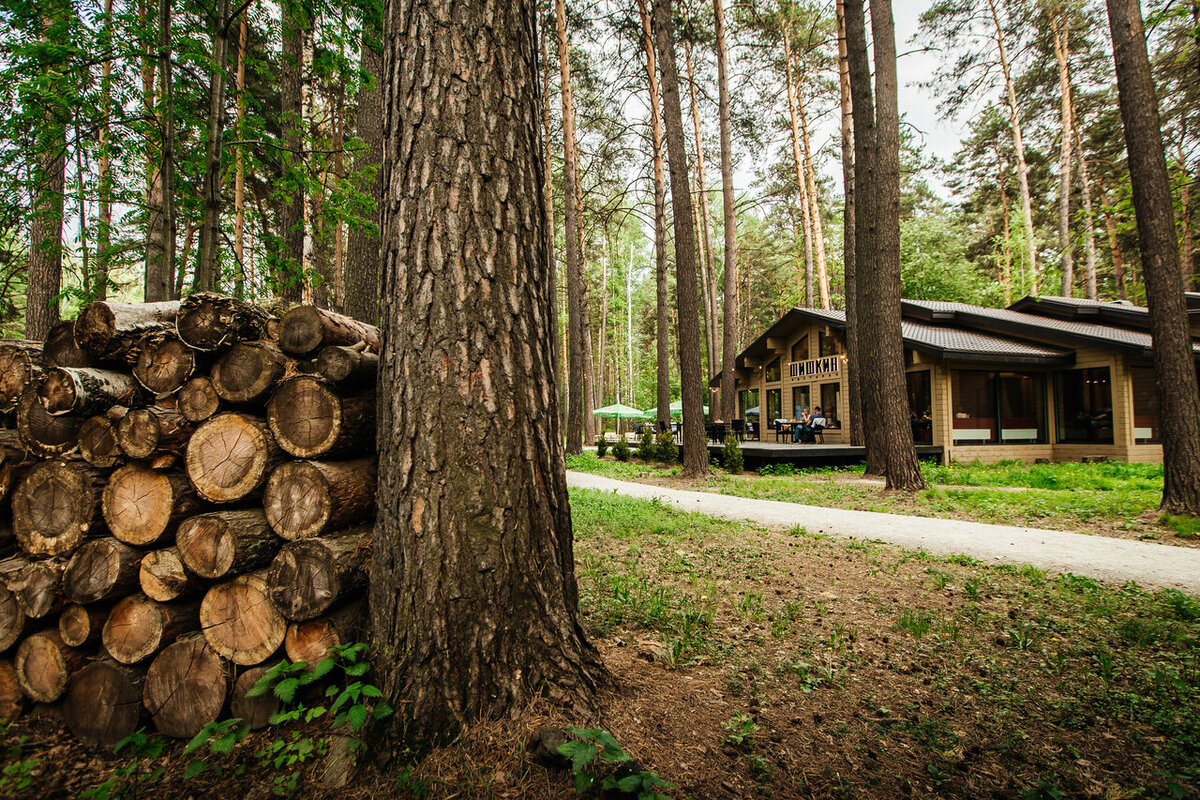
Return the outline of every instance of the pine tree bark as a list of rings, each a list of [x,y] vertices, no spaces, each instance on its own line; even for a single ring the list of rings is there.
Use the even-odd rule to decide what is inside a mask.
[[[209,84],[209,105],[206,125],[202,220],[199,232],[199,254],[194,280],[194,288],[198,291],[217,291],[219,262],[217,256],[221,231],[222,191],[222,145],[224,129],[225,83],[230,26],[234,20],[230,17],[230,0],[217,0],[212,23],[212,65]]]
[[[1050,16],[1053,42],[1059,77],[1060,103],[1060,141],[1058,207],[1058,228],[1060,255],[1061,293],[1066,298],[1074,295],[1074,257],[1070,234],[1070,204],[1072,169],[1072,132],[1074,128],[1069,59],[1069,32],[1064,14],[1051,11]]]
[[[1117,235],[1115,216],[1109,203],[1106,191],[1103,186],[1098,184],[1098,191],[1104,215],[1107,241],[1109,248],[1118,299],[1127,300],[1127,276],[1124,257]]]
[[[303,33],[307,24],[307,13],[300,0],[283,0],[281,16],[282,36],[282,52],[280,82],[281,122],[284,132],[285,149],[282,156],[287,195],[282,204],[279,215],[280,236],[283,243],[283,259],[287,262],[281,274],[276,276],[280,296],[287,302],[300,302],[303,296],[305,255],[305,196],[304,123],[302,109],[304,38]]]
[[[175,270],[177,223],[175,204],[175,161],[174,142],[175,136],[171,25],[171,0],[158,0],[159,34],[158,51],[158,119],[161,135],[157,175],[152,188],[150,236],[155,241],[147,249],[144,295],[145,302],[156,302],[171,299],[175,294],[174,276]]]
[[[97,216],[97,267],[95,271],[92,295],[94,299],[104,300],[107,294],[112,254],[111,250],[112,226],[112,202],[114,191],[114,182],[111,166],[112,153],[110,124],[112,113],[112,59],[105,59],[101,66],[100,95],[101,125],[98,134],[98,189],[99,193]],[[107,52],[112,46],[112,0],[104,0],[104,12],[101,41]]]
[[[26,304],[25,338],[33,340],[44,340],[53,326],[59,321],[59,295],[61,290],[63,225],[65,203],[66,129],[53,108],[46,111],[45,128],[39,138],[38,166],[36,170],[30,234]]]
[[[737,417],[735,362],[739,337],[737,314],[738,304],[737,223],[733,179],[731,115],[723,0],[713,0],[714,16],[714,28],[718,74],[718,105],[720,137],[724,234],[723,317],[721,357],[721,418],[727,422]]]
[[[371,222],[374,227],[378,224],[378,200],[382,194],[381,171],[383,144],[383,129],[381,93],[381,79],[382,55],[372,42],[364,40],[362,51],[362,70],[368,77],[360,86],[357,102],[356,134],[366,148],[355,155],[354,170],[366,173],[359,191],[369,196],[373,210]],[[345,275],[345,309],[348,316],[373,324],[378,322],[379,314],[380,238],[377,226],[373,229],[360,225],[352,225],[349,231]]]
[[[848,396],[846,400],[850,430],[850,445],[863,446],[865,441],[863,431],[862,390],[860,376],[860,351],[857,300],[857,262],[855,217],[856,195],[854,180],[855,151],[855,135],[847,52],[845,9],[843,0],[837,0],[835,10],[838,41],[839,65],[839,92],[841,116],[841,149],[844,198],[843,215],[843,242],[844,296],[846,320],[847,380]]]
[[[1092,186],[1089,176],[1086,157],[1080,136],[1078,122],[1072,127],[1079,169],[1085,233],[1085,292],[1088,299],[1094,300],[1098,299],[1097,278],[1097,255],[1095,223],[1092,194]]]
[[[653,13],[656,50],[660,75],[671,190],[675,242],[680,376],[683,417],[683,476],[697,477],[708,473],[708,455],[705,436],[701,379],[699,318],[694,229],[691,225],[692,209],[675,52],[674,32],[670,0],[653,0]]]
[[[1200,394],[1197,387],[1196,360],[1189,331],[1170,186],[1161,134],[1159,113],[1139,4],[1136,0],[1107,0],[1121,109],[1154,350],[1155,373],[1159,399],[1164,471],[1164,488],[1161,509],[1164,513],[1200,515]]]
[[[803,221],[804,245],[803,277],[802,282],[806,307],[814,307],[814,276],[813,243],[810,202],[804,172],[797,99],[798,89],[792,67],[792,54],[790,38],[790,26],[785,24],[782,37],[784,52],[784,64],[785,82],[790,122],[791,147],[796,181],[796,186],[799,196]]]
[[[529,0],[489,7],[438,0],[389,0],[385,4],[385,118],[395,120],[384,164],[384,296],[380,385],[397,387],[379,396],[379,505],[373,543],[370,603],[383,693],[407,710],[397,724],[420,738],[450,734],[480,717],[515,712],[537,691],[587,717],[594,708],[592,696],[601,668],[580,621],[553,364],[547,228],[540,194],[544,173],[538,119],[536,6]],[[401,109],[424,108],[420,120]],[[473,67],[464,74],[464,48]],[[446,226],[447,213],[461,222]]]
[[[245,296],[246,265],[244,260],[245,252],[245,166],[243,145],[238,144],[235,149],[234,218],[234,258],[235,262],[234,295],[240,298]],[[243,125],[246,114],[245,63],[248,32],[246,18],[248,11],[242,10],[239,21],[239,36],[236,75],[237,103],[237,121],[235,127],[235,136],[240,140],[244,131]]]
[[[699,233],[702,293],[704,302],[705,332],[708,360],[708,374],[716,374],[720,360],[720,341],[716,289],[716,272],[712,234],[712,223],[708,200],[708,189],[696,83],[691,53],[691,43],[685,40],[685,61],[687,72],[696,155],[697,203],[696,213]]]

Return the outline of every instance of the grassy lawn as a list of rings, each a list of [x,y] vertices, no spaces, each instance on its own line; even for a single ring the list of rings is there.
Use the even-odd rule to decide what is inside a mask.
[[[1189,518],[1162,519],[1156,512],[1162,491],[1162,465],[1109,462],[1034,465],[1012,462],[996,464],[922,464],[929,489],[912,495],[882,492],[880,485],[864,481],[862,466],[795,470],[787,464],[734,476],[715,467],[712,477],[689,483],[678,478],[678,467],[649,463],[634,459],[623,463],[587,452],[568,458],[568,468],[628,480],[640,480],[731,495],[831,507],[1022,525],[1196,545],[1200,522]]]

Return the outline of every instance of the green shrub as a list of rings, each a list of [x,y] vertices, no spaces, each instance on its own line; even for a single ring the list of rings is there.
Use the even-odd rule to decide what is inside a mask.
[[[744,468],[744,457],[739,443],[736,437],[733,433],[729,433],[725,439],[722,457],[722,464],[727,471],[734,474],[739,474],[743,472]]]
[[[653,430],[651,426],[647,425],[643,429],[640,435],[637,454],[641,458],[648,461],[655,460],[659,454],[655,443]]]
[[[596,443],[597,451],[597,455],[599,458],[603,458],[607,452],[608,446],[606,438],[603,435],[598,438]]]
[[[657,451],[658,459],[667,464],[673,463],[678,460],[678,448],[675,442],[673,434],[669,432],[663,432],[658,434],[657,439]]]
[[[630,454],[630,450],[627,443],[622,438],[613,445],[612,450],[613,454],[617,461],[622,462],[628,461]]]

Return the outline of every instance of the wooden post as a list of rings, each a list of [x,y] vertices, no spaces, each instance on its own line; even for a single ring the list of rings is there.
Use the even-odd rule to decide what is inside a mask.
[[[224,705],[229,687],[229,670],[224,662],[201,636],[188,637],[165,648],[151,664],[147,672],[143,700],[159,733],[176,738],[191,738],[207,724],[217,719]]]

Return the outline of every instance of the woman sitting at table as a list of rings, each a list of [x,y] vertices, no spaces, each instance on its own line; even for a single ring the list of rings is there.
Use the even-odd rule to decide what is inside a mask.
[[[809,410],[806,406],[802,411],[800,418],[793,424],[793,442],[797,443],[802,441],[806,441],[811,434],[811,415]]]

